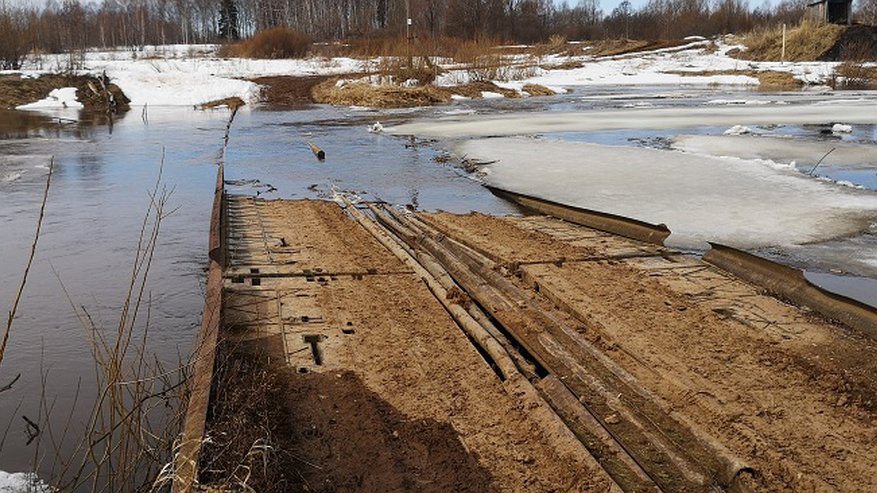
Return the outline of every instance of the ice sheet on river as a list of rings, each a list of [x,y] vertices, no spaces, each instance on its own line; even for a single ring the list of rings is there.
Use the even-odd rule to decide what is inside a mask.
[[[854,234],[868,229],[877,217],[877,194],[860,191],[813,179],[793,171],[773,168],[756,161],[693,155],[676,151],[608,146],[527,138],[498,138],[469,141],[458,145],[457,153],[481,160],[498,162],[484,167],[486,183],[497,187],[595,210],[614,213],[654,223],[665,223],[673,232],[668,245],[703,249],[707,240],[748,248],[776,245],[796,245]]]
[[[877,167],[877,146],[862,144],[842,142],[834,140],[816,141],[805,140],[789,137],[741,136],[715,136],[685,135],[673,138],[673,147],[687,152],[717,156],[732,156],[747,159],[763,159],[786,165],[793,163],[815,165],[829,150],[834,149],[821,163],[826,166],[845,167]]]
[[[583,112],[546,112],[503,115],[450,117],[427,121],[419,121],[388,128],[387,132],[399,135],[413,135],[436,138],[448,138],[522,135],[551,132],[583,132],[607,130],[699,127],[712,126],[787,124],[793,125],[830,123],[841,121],[847,123],[877,123],[877,101],[831,101],[827,104],[750,105],[711,107],[652,108]]]

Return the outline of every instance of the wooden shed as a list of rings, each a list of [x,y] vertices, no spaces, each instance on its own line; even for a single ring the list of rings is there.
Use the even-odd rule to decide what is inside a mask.
[[[847,25],[852,24],[852,0],[818,0],[807,5],[806,18],[811,21],[819,23],[829,23]]]

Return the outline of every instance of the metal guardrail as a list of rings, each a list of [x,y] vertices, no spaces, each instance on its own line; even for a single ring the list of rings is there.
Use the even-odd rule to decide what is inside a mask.
[[[538,212],[556,217],[573,223],[636,240],[657,245],[663,246],[666,238],[670,236],[671,232],[664,224],[657,225],[622,216],[576,207],[501,189],[495,187],[487,186],[490,191],[496,195]]]
[[[173,493],[187,493],[193,491],[198,479],[198,463],[205,430],[215,363],[217,341],[222,321],[222,276],[226,264],[225,239],[225,207],[224,166],[220,163],[218,170],[211,217],[209,243],[209,266],[204,310],[198,344],[195,351],[190,382],[190,395],[184,419],[182,437],[178,452],[175,458],[175,471],[172,489]]]
[[[800,306],[808,307],[825,317],[856,329],[877,341],[877,309],[853,299],[821,288],[808,281],[802,271],[725,245],[710,242],[711,248],[703,257],[704,261],[730,273],[738,278],[762,288],[781,298]],[[576,207],[488,186],[492,193],[530,209],[577,224],[640,241],[661,245],[671,232],[664,224],[656,225],[625,217]]]
[[[840,322],[850,327],[857,329],[872,338],[877,340],[877,309],[853,299],[826,290],[811,283],[800,270],[765,259],[732,247],[710,242],[711,248],[702,259],[744,280],[761,287],[776,295],[797,305],[807,307],[830,319]]]

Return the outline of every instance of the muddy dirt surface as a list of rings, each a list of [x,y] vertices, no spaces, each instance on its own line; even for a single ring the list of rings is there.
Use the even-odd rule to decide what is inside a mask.
[[[479,213],[464,215],[441,213],[422,215],[425,221],[453,238],[464,234],[472,247],[496,261],[510,263],[535,262],[552,262],[587,258],[596,254],[594,247],[575,245],[553,238],[544,232],[527,230],[515,226],[513,218],[498,218]],[[496,241],[497,233],[510,242]]]
[[[419,278],[413,274],[335,204],[315,201],[265,202],[233,197],[229,204],[231,269],[226,279],[226,336],[274,347],[284,365],[285,398],[273,405],[283,407],[286,420],[273,426],[272,446],[298,461],[286,483],[311,491],[608,491],[613,483],[584,448],[567,433],[559,433],[545,411],[526,406],[507,383],[502,381]]]
[[[757,489],[808,491],[859,491],[877,488],[877,415],[874,410],[874,396],[877,389],[877,344],[850,329],[832,324],[807,311],[783,303],[697,259],[682,254],[596,261],[534,263],[520,267],[520,286],[539,289],[531,294],[545,307],[556,306],[580,322],[582,333],[674,411],[692,423],[693,427],[714,437],[735,456],[756,470]],[[444,216],[432,222],[454,223],[445,233],[473,247],[484,248],[488,237],[496,246],[490,249],[506,262],[521,262],[520,253],[531,247],[527,236],[510,228],[513,224],[570,241],[581,228],[551,219],[535,218],[493,220],[471,216]]]
[[[287,107],[313,103],[312,91],[313,87],[331,78],[330,76],[309,76],[305,77],[289,76],[272,76],[253,79],[253,81],[265,87],[263,94],[263,101],[270,106],[281,107]]]

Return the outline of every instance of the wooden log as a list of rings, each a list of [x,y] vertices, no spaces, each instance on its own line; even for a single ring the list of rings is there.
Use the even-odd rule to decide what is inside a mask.
[[[396,233],[405,241],[424,248],[437,259],[459,285],[483,307],[487,309],[540,364],[558,377],[578,398],[585,407],[622,446],[659,486],[666,491],[701,491],[716,486],[733,489],[741,472],[752,473],[750,469],[716,442],[714,438],[694,428],[670,409],[663,406],[631,376],[589,343],[581,338],[495,270],[492,262],[442,234],[435,235],[412,218],[396,214],[395,218],[409,231]],[[610,415],[614,415],[612,424],[607,421]]]
[[[311,150],[318,160],[322,161],[325,160],[325,152],[320,148],[316,145],[311,142],[307,142]]]
[[[504,348],[514,362],[518,370],[529,380],[536,380],[538,376],[535,366],[520,355],[507,338],[474,303],[470,303],[465,308],[471,317],[476,321]],[[415,258],[446,290],[459,287],[439,263],[431,256],[420,250],[412,250],[408,253]],[[370,205],[369,208],[383,225],[393,221],[394,227],[409,237],[415,233],[388,216],[383,209]],[[385,210],[392,211],[389,207]]]
[[[339,202],[367,231],[396,256],[411,267],[459,326],[475,344],[488,354],[505,380],[505,384],[510,394],[522,400],[526,408],[532,413],[547,427],[546,431],[557,439],[579,449],[582,457],[591,460],[594,468],[604,466],[592,456],[588,448],[569,425],[566,416],[559,414],[549,401],[558,401],[562,396],[555,396],[555,388],[536,388],[526,375],[520,371],[519,362],[515,360],[515,354],[508,352],[502,341],[496,339],[494,333],[462,306],[448,299],[448,283],[457,286],[439,264],[427,254],[411,247],[397,237],[393,237],[389,233],[411,235],[415,233],[394,220],[392,229],[383,230],[343,196]],[[379,209],[369,206],[381,224],[392,220]],[[609,474],[613,481],[606,493],[620,493],[625,490]],[[654,491],[646,481],[637,486],[646,486],[638,491]],[[422,263],[428,259],[429,264]]]

